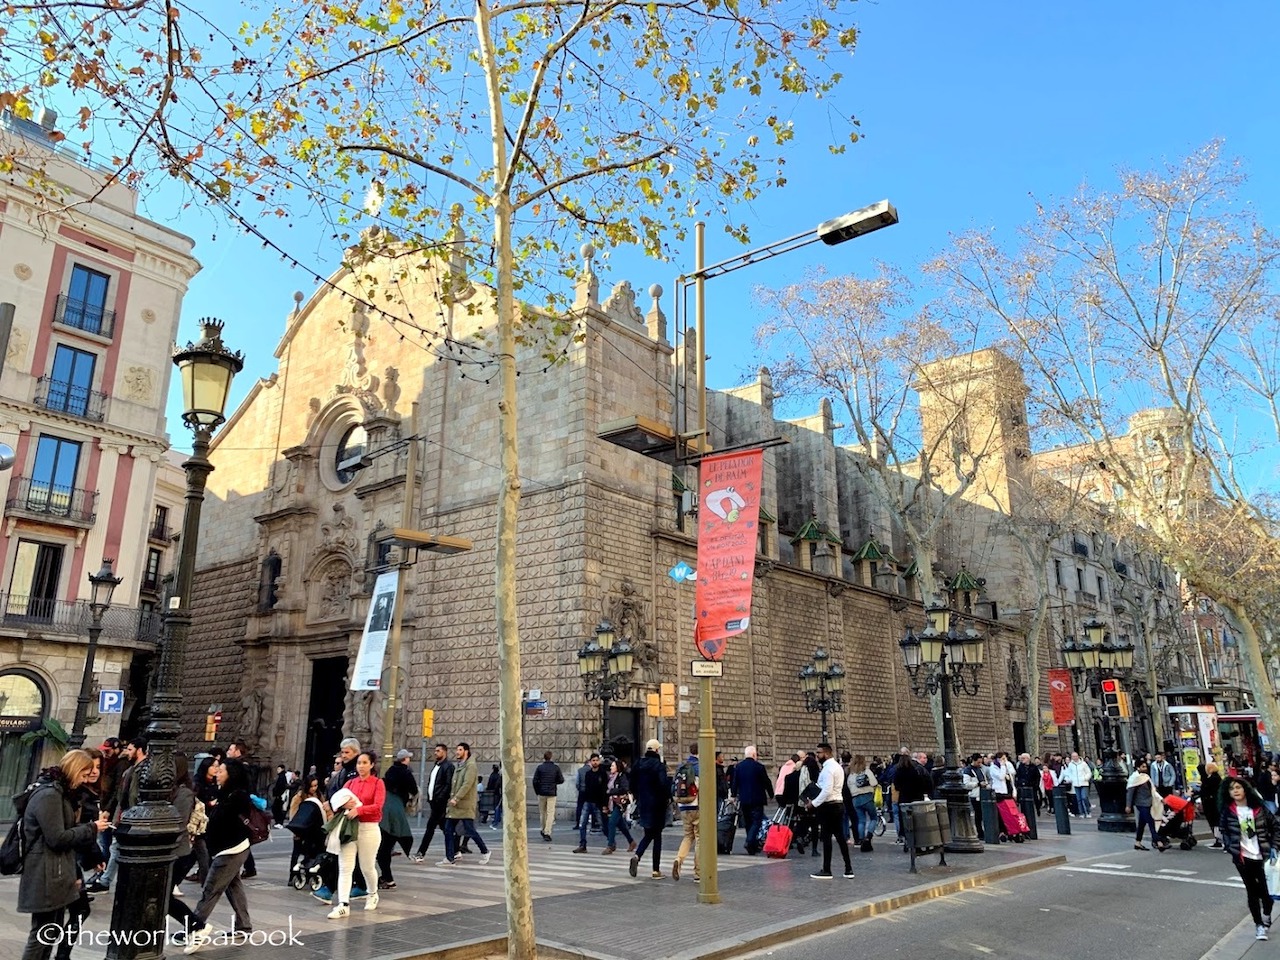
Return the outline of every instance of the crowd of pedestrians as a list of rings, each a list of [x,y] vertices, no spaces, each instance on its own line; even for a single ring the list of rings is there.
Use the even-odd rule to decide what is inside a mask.
[[[256,875],[251,846],[262,838],[267,816],[295,833],[290,873],[330,908],[327,918],[341,921],[361,898],[366,911],[378,910],[380,892],[394,889],[393,856],[423,864],[437,831],[444,835],[441,867],[458,867],[474,843],[481,866],[492,856],[476,822],[501,823],[501,767],[495,763],[483,784],[469,744],[438,745],[421,791],[412,769],[413,752],[401,749],[380,775],[378,756],[347,738],[326,778],[278,767],[266,797],[257,796],[242,742],[211,751],[191,773],[185,754],[176,755],[172,801],[186,827],[179,839],[167,912],[182,929],[175,940],[191,954],[212,940],[211,914],[224,898],[229,904],[236,934],[254,930],[243,881]],[[815,881],[854,876],[853,851],[868,855],[889,822],[896,825],[897,843],[903,843],[902,806],[937,795],[943,771],[928,755],[903,749],[892,759],[835,753],[828,742],[787,756],[773,776],[751,744],[730,763],[717,753],[713,769],[730,849],[736,827],[744,827],[742,852],[753,857],[767,851],[776,826],[790,848],[823,860],[810,875]],[[122,744],[110,738],[98,749],[71,750],[15,801],[28,838],[17,906],[33,920],[23,960],[48,960],[55,948],[37,939],[36,930],[55,923],[67,932],[56,947],[58,960],[66,960],[91,907],[92,894],[108,891],[117,875],[119,843],[114,835],[125,810],[136,802],[148,746],[143,738]],[[651,879],[663,879],[664,832],[678,817],[681,835],[669,866],[671,879],[700,878],[698,855],[700,820],[701,759],[695,743],[674,766],[666,763],[661,742],[651,739],[634,765],[593,752],[576,772],[575,853],[586,854],[591,832],[601,833],[603,855],[615,854],[621,833],[633,878],[648,856]],[[1262,867],[1276,849],[1275,819],[1280,768],[1268,758],[1254,770],[1229,769],[1225,778],[1213,762],[1199,768],[1199,801],[1214,834],[1213,847],[1226,850],[1239,872],[1259,939],[1266,939],[1272,905]],[[1031,797],[1041,809],[1058,786],[1065,786],[1072,817],[1093,817],[1092,791],[1103,777],[1103,767],[1076,752],[1035,758],[999,752],[970,754],[959,771],[982,836],[981,796],[988,790],[995,801]],[[1136,818],[1135,848],[1166,850],[1189,803],[1185,772],[1160,754],[1114,758],[1125,783],[1124,808]],[[553,842],[556,802],[566,777],[549,750],[532,775],[542,839]],[[415,855],[409,813],[423,802],[428,822]],[[200,887],[194,907],[183,899],[182,884],[192,880]]]

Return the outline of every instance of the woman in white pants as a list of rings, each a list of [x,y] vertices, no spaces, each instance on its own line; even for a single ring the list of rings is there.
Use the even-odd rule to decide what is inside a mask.
[[[358,823],[358,833],[356,839],[340,846],[337,903],[328,915],[328,919],[339,919],[350,915],[349,903],[354,871],[357,861],[368,885],[368,894],[365,905],[366,911],[377,910],[379,898],[376,884],[377,870],[376,858],[381,841],[380,823],[386,794],[384,782],[374,773],[375,756],[367,751],[359,754],[356,763],[357,776],[345,784],[344,790],[352,794],[349,798],[342,796],[342,790],[333,799],[335,816],[341,812]]]

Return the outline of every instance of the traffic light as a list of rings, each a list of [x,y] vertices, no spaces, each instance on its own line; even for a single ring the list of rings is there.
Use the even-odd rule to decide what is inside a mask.
[[[1115,679],[1105,679],[1101,681],[1102,699],[1107,716],[1113,718],[1124,718],[1129,716],[1128,696],[1123,689],[1119,680]]]

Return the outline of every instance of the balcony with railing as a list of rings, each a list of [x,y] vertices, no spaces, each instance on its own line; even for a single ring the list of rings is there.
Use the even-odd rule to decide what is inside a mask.
[[[148,530],[148,539],[158,542],[167,543],[172,541],[173,531],[166,522],[153,521]]]
[[[105,419],[106,394],[75,385],[68,382],[56,380],[48,376],[44,376],[38,379],[34,400],[35,404],[47,410],[101,423]]]
[[[57,298],[54,317],[55,322],[74,329],[109,339],[113,336],[114,324],[114,311],[106,309],[103,305],[75,299],[61,293]]]
[[[13,594],[0,594],[0,630],[23,630],[41,635],[62,636],[86,635],[92,619],[87,601],[67,601]],[[139,608],[112,606],[104,612],[102,638],[108,640],[138,640],[150,643],[158,642],[161,631],[161,614]]]
[[[29,477],[20,477],[10,488],[11,492],[6,504],[6,513],[23,515],[39,520],[87,528],[95,523],[98,492],[48,484]]]

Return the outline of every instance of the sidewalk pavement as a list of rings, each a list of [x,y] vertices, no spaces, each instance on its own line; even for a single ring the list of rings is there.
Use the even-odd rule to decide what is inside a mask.
[[[553,844],[530,843],[530,872],[537,936],[545,957],[621,960],[717,960],[908,905],[1076,859],[1124,849],[1126,838],[1097,833],[1082,822],[1073,838],[1044,834],[1039,842],[990,846],[980,855],[949,854],[947,867],[938,867],[936,854],[918,859],[919,875],[908,873],[908,858],[889,833],[876,842],[873,854],[854,854],[855,879],[810,880],[821,859],[793,854],[783,861],[736,854],[720,858],[720,905],[700,905],[688,860],[679,883],[668,878],[677,838],[673,830],[664,835],[663,880],[650,880],[648,856],[636,880],[629,877],[624,846],[613,857],[601,857],[599,836],[592,836],[590,854],[574,855],[567,835]],[[296,934],[292,945],[254,945],[255,960],[325,960],[337,956],[357,956],[365,960],[436,956],[457,960],[505,951],[506,918],[500,844],[496,833],[483,832],[495,855],[491,863],[481,867],[474,856],[455,868],[393,860],[397,889],[383,892],[377,912],[366,912],[358,900],[349,919],[328,922],[325,905],[284,885],[289,847],[279,835],[255,850],[260,877],[247,883],[256,936],[284,940],[287,932]],[[0,911],[0,960],[18,960],[30,918]],[[110,896],[99,896],[86,929],[105,932],[110,916]],[[245,948],[215,943],[200,952],[217,960]],[[229,909],[223,900],[211,919],[220,930],[230,922]],[[101,956],[103,940],[77,948],[76,956]],[[0,898],[13,900],[12,881],[0,881]],[[195,906],[195,884],[185,884],[187,903]]]

